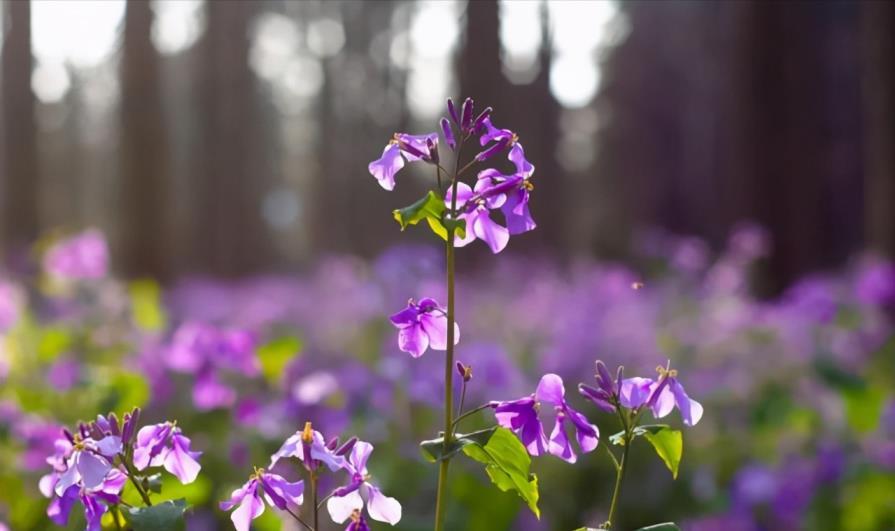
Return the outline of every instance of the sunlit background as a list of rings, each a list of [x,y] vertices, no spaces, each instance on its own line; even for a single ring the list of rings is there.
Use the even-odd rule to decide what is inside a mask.
[[[531,390],[542,372],[555,371],[573,383],[589,379],[595,357],[644,371],[672,357],[692,393],[706,404],[706,421],[685,435],[685,460],[677,483],[644,453],[629,479],[644,486],[623,499],[623,530],[671,517],[698,531],[820,530],[879,531],[895,528],[895,415],[892,326],[895,290],[895,8],[888,2],[464,0],[0,0],[0,529],[46,529],[45,503],[34,486],[44,464],[40,436],[104,408],[141,402],[152,417],[177,416],[205,452],[207,481],[184,494],[197,506],[189,530],[220,529],[228,520],[214,508],[259,457],[310,416],[329,430],[352,430],[377,444],[377,474],[406,505],[401,529],[427,530],[433,470],[418,458],[414,441],[434,435],[433,397],[441,393],[438,355],[412,360],[397,351],[386,316],[412,296],[443,295],[441,255],[427,230],[400,231],[390,212],[415,200],[432,185],[432,166],[407,165],[393,193],[383,191],[366,170],[395,132],[434,132],[448,97],[494,107],[493,123],[517,132],[536,168],[531,206],[538,230],[516,237],[498,257],[474,244],[458,255],[462,358],[483,368],[476,399],[513,398]],[[538,464],[545,518],[536,523],[510,495],[495,498],[479,470],[458,468],[454,529],[570,529],[604,517],[610,469],[594,455],[574,469],[554,460]],[[167,356],[183,330],[202,325],[215,333],[237,330],[252,335],[263,372],[249,377],[209,362],[201,374],[184,374]],[[59,283],[45,257],[74,234],[101,270]],[[227,386],[228,400],[210,404],[190,400],[207,383]],[[279,529],[279,519],[269,514],[258,529]]]

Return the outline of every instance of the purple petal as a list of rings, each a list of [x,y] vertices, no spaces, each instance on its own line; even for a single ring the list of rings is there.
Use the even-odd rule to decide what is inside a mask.
[[[508,159],[513,162],[516,168],[516,174],[522,175],[526,178],[530,177],[533,173],[535,168],[530,162],[525,159],[523,147],[520,143],[516,142],[509,151],[508,155]]]
[[[357,489],[356,489],[343,496],[332,495],[327,502],[327,509],[333,521],[337,523],[342,523],[349,519],[355,510],[359,510],[363,508],[364,503]]]
[[[504,249],[508,243],[509,239],[509,231],[492,220],[491,220],[487,210],[483,209],[480,214],[473,219],[473,230],[476,236],[486,242],[495,255]]]
[[[400,311],[390,316],[391,323],[400,328],[406,326],[416,323],[420,312],[418,307],[413,304],[408,304],[408,306]]]
[[[107,457],[113,457],[122,451],[123,447],[122,442],[120,437],[112,435],[109,435],[96,442],[96,448],[99,453]]]
[[[288,509],[293,509],[301,505],[303,500],[303,481],[292,483],[288,482],[282,477],[276,474],[266,473],[261,476],[260,482],[266,496],[271,504],[282,510]]]
[[[220,510],[228,511],[237,505],[241,503],[244,498],[254,489],[257,482],[255,479],[250,479],[241,487],[233,491],[230,499],[219,503]]]
[[[452,129],[449,122],[446,118],[442,118],[440,121],[441,128],[446,142],[449,147],[453,150],[456,148],[456,144]]]
[[[650,396],[650,392],[651,386],[654,382],[650,379],[646,378],[635,377],[628,379],[624,379],[621,384],[619,392],[620,402],[624,407],[631,408],[636,408],[641,406],[646,403]]]
[[[703,415],[703,406],[698,402],[689,398],[681,384],[676,379],[672,379],[669,386],[674,397],[675,402],[681,413],[684,424],[688,426],[693,426],[697,424]]]
[[[111,464],[103,458],[87,451],[81,451],[76,454],[76,465],[81,476],[83,486],[88,489],[93,489],[101,485],[111,469]]]
[[[457,200],[456,204],[457,208],[463,207],[474,195],[473,189],[467,184],[460,181],[457,185]],[[450,208],[452,207],[453,187],[449,187],[445,195],[445,203],[446,207]]]
[[[251,525],[251,521],[261,515],[265,510],[263,502],[258,492],[259,486],[257,481],[253,481],[253,485],[247,490],[239,506],[231,515],[231,519],[235,527],[236,531],[249,531]]]
[[[402,514],[402,508],[400,503],[394,498],[386,496],[373,485],[366,483],[367,501],[367,511],[372,519],[394,525],[400,521]]]
[[[276,453],[272,455],[270,467],[273,467],[281,458],[288,457],[300,457],[299,449],[301,444],[301,432],[297,432],[288,438]]]
[[[547,402],[556,405],[560,405],[565,403],[564,397],[565,391],[562,379],[557,374],[548,373],[543,376],[540,381],[535,394],[536,400]]]
[[[164,468],[179,479],[182,484],[188,484],[193,482],[196,478],[201,468],[196,459],[202,453],[190,451],[190,440],[184,436],[176,433],[172,438],[172,448],[167,454],[164,460]]]
[[[364,441],[358,441],[352,449],[349,460],[355,472],[363,476],[366,475],[366,464],[374,448],[372,444]]]
[[[572,423],[576,430],[576,438],[582,453],[586,453],[595,449],[598,445],[599,431],[596,425],[590,423],[584,415],[568,406],[566,406],[565,411],[566,416]]]
[[[428,336],[430,347],[435,350],[444,351],[447,347],[447,316],[440,314],[427,314],[420,317],[420,323],[423,330]],[[454,322],[454,345],[458,344],[460,339],[460,332],[458,324]]]
[[[520,234],[534,229],[538,226],[531,216],[528,204],[528,200],[529,194],[525,189],[521,188],[506,194],[506,200],[501,209],[504,215],[507,225],[508,230],[510,234]]]
[[[399,349],[404,352],[408,352],[412,357],[417,358],[421,356],[428,348],[429,344],[429,338],[420,324],[415,324],[399,330],[398,341]]]
[[[551,434],[548,450],[550,453],[560,458],[569,463],[576,463],[577,457],[572,448],[569,440],[565,431],[565,416],[561,411],[557,415],[555,424]]]
[[[651,409],[654,417],[658,419],[667,416],[673,410],[675,403],[675,397],[669,386],[659,382],[653,382],[651,386],[651,394],[654,394],[650,400],[652,402]]]
[[[102,517],[107,510],[106,506],[98,501],[95,497],[83,491],[80,495],[80,499],[85,511],[86,531],[101,531],[102,527],[101,523]]]
[[[616,411],[615,407],[608,400],[608,398],[603,390],[594,388],[584,384],[579,384],[579,391],[582,396],[591,401],[601,409],[609,413],[613,413]]]
[[[537,456],[541,455],[546,451],[548,442],[542,423],[535,417],[530,419],[523,425],[519,436],[521,441],[526,448],[530,455]]]
[[[374,176],[382,187],[389,191],[393,190],[395,186],[395,174],[402,169],[405,163],[398,145],[389,143],[384,149],[381,157],[378,159],[369,163],[368,168],[369,172]]]
[[[71,487],[80,481],[80,474],[74,462],[69,468],[59,476],[58,480],[55,485],[54,490],[57,496],[61,496],[65,492]]]
[[[53,498],[47,509],[47,516],[56,524],[62,526],[67,523],[71,509],[77,499],[80,490],[79,487],[73,485],[66,489],[60,497]]]

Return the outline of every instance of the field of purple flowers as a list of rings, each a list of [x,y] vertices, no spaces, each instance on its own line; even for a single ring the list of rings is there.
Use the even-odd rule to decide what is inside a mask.
[[[895,344],[891,319],[895,296],[895,267],[870,256],[857,258],[846,271],[803,278],[774,300],[759,300],[750,293],[751,268],[767,254],[768,239],[758,227],[744,226],[731,235],[726,250],[715,256],[698,240],[657,233],[644,236],[638,269],[592,261],[565,263],[504,253],[476,271],[459,262],[457,318],[464,328],[456,358],[472,368],[467,404],[526,395],[546,371],[572,381],[592,382],[595,359],[625,367],[626,374],[653,374],[656,363],[671,360],[691,396],[698,397],[706,412],[698,425],[684,431],[685,446],[677,480],[644,447],[633,447],[628,489],[620,498],[620,530],[672,519],[688,530],[890,529],[895,523],[891,494],[895,489]],[[190,530],[226,528],[230,520],[217,504],[244,483],[254,463],[265,463],[283,441],[309,423],[327,438],[360,434],[377,448],[368,465],[375,483],[404,507],[399,529],[429,529],[435,472],[414,442],[437,432],[443,377],[441,357],[431,354],[415,359],[399,351],[388,315],[405,305],[408,292],[445,299],[440,249],[425,247],[397,247],[368,262],[349,256],[327,257],[305,273],[225,282],[201,278],[185,279],[165,291],[149,279],[126,283],[110,275],[105,241],[99,232],[87,232],[37,243],[33,261],[6,275],[0,285],[0,521],[12,530],[51,529],[39,479],[47,474],[62,427],[96,419],[96,412],[142,410],[141,426],[177,419],[175,431],[189,438],[184,449],[201,463],[201,475],[183,485],[184,469],[163,477],[158,500],[184,498],[192,507],[186,523]],[[614,476],[610,463],[591,453],[579,455],[575,467],[551,455],[532,462],[540,482],[540,522],[514,494],[495,492],[480,469],[464,465],[453,467],[448,529],[571,529],[605,516]],[[571,392],[567,398],[593,422],[611,427],[616,420]],[[254,521],[255,529],[299,529],[270,509]],[[70,530],[85,527],[80,509],[67,518]],[[324,493],[341,483],[341,477],[321,476]],[[483,426],[494,414],[484,410],[471,418]],[[116,528],[106,513],[103,527]]]
[[[890,477],[871,466],[892,457],[885,433],[893,415],[888,391],[893,347],[885,312],[892,307],[895,278],[892,265],[864,258],[844,280],[819,277],[798,282],[777,302],[760,302],[749,295],[750,266],[766,254],[770,244],[760,228],[743,225],[732,234],[726,252],[712,261],[702,242],[659,235],[644,238],[642,275],[618,266],[581,263],[559,264],[519,257],[466,275],[458,274],[456,250],[480,239],[497,256],[513,238],[537,228],[529,207],[535,170],[515,132],[492,125],[490,106],[476,116],[472,98],[457,108],[450,98],[438,132],[416,135],[396,132],[367,170],[389,192],[406,163],[433,167],[435,185],[419,200],[392,213],[402,230],[423,221],[445,244],[445,269],[427,249],[396,249],[368,265],[346,258],[329,259],[304,277],[245,280],[232,285],[193,279],[166,293],[149,280],[122,285],[108,278],[110,252],[96,229],[35,246],[41,267],[23,267],[21,285],[6,285],[4,371],[14,398],[5,409],[29,466],[46,468],[36,487],[50,501],[43,512],[55,525],[69,524],[76,505],[83,510],[85,530],[151,531],[220,526],[214,500],[238,531],[288,525],[322,531],[321,512],[347,531],[370,531],[372,521],[422,530],[431,511],[435,530],[539,527],[668,531],[690,528],[873,528],[891,525]],[[650,474],[633,443],[643,438],[677,481],[685,448],[683,431],[659,421],[677,409],[682,425],[696,429],[708,405],[710,414],[686,447],[697,451],[680,485],[657,477],[639,478],[636,498],[622,496],[625,475]],[[621,429],[607,438],[566,391],[564,381],[579,379],[578,392]],[[508,500],[479,488],[481,476],[466,468],[449,479],[450,462],[463,456],[478,463],[497,490],[519,495]],[[601,447],[611,462],[614,482],[591,460],[574,470],[532,462],[537,457],[572,465]],[[9,501],[12,524],[36,514],[25,503],[27,481]],[[424,463],[438,466],[433,512],[431,500]],[[438,151],[442,136],[455,161],[453,172]],[[595,499],[613,484],[608,511]],[[496,166],[502,154],[515,170],[507,175]],[[400,305],[401,293],[426,294]],[[383,327],[383,308],[398,308]],[[252,469],[242,486],[233,473]],[[440,406],[443,422],[438,432],[433,413]],[[656,359],[655,376],[640,377]],[[461,178],[476,169],[474,187]],[[519,497],[530,510],[518,515]],[[481,417],[490,409],[494,425]]]

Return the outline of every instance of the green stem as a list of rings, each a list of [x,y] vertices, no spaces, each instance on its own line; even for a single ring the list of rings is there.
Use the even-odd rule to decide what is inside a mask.
[[[624,447],[621,460],[618,467],[616,480],[608,517],[609,528],[611,529],[615,514],[624,474],[627,461],[629,448],[632,441],[632,438],[626,433]]]
[[[484,404],[479,406],[460,415],[454,420],[453,425],[454,429],[458,425],[460,421],[478,412],[487,408],[491,407],[490,404]]]
[[[467,381],[465,377],[462,383],[460,399],[459,404],[456,415],[462,417],[465,400],[467,388]],[[455,426],[457,422],[455,418],[453,425]]]
[[[447,340],[444,377],[445,390],[444,403],[444,423],[443,454],[447,453],[453,438],[453,388],[454,354],[455,292],[455,253],[454,240],[455,230],[451,228],[447,231],[446,248],[446,266],[448,299],[447,306]],[[445,496],[449,463],[449,459],[445,459],[440,462],[436,499],[435,522],[434,531],[442,531],[446,501]],[[457,191],[459,181],[457,169],[459,167],[460,155],[463,145],[463,138],[460,139],[456,153],[455,171],[451,184],[451,214],[456,213]]]
[[[316,531],[319,529],[319,515],[318,492],[318,478],[316,472],[311,472],[310,477],[311,488],[312,492],[313,522],[313,530]]]
[[[147,507],[153,505],[148,494],[137,479],[137,473],[123,454],[119,454],[122,463],[127,471],[127,475],[145,503]]]
[[[288,513],[298,522],[310,531],[317,531],[309,525],[298,515],[293,511],[287,507],[285,509],[287,513]]]
[[[120,505],[115,504],[110,512],[112,516],[115,523],[116,529],[120,531],[124,531],[121,525],[121,521],[122,517]]]

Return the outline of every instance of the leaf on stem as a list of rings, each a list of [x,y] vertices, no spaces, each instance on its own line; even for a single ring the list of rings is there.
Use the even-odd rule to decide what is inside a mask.
[[[431,189],[423,198],[406,207],[394,210],[392,214],[403,230],[409,226],[418,224],[421,220],[426,220],[431,230],[442,239],[447,240],[448,229],[453,228],[457,236],[461,238],[465,237],[465,222],[461,220],[444,220],[446,209],[444,200],[438,197]]]
[[[180,531],[185,529],[184,514],[187,508],[186,501],[182,499],[163,502],[149,507],[131,507],[124,511],[126,519],[134,531],[148,531],[165,530]]]
[[[456,434],[450,444],[447,452],[444,452],[444,441],[443,437],[424,441],[420,443],[421,452],[426,460],[433,463],[443,460],[450,459],[466,446],[470,444],[476,444],[480,446],[486,445],[497,428],[496,426],[484,430],[480,430],[469,434]]]
[[[513,490],[525,501],[532,512],[539,518],[540,512],[537,505],[539,497],[537,475],[530,473],[531,458],[525,448],[512,432],[502,427],[495,427],[494,432],[484,445],[477,444],[467,444],[462,447],[462,452],[472,459],[485,465],[485,470],[494,485],[504,492]]]
[[[657,454],[663,461],[672,473],[674,479],[676,479],[683,451],[682,434],[680,431],[666,427],[653,431],[647,431],[642,435],[651,443]]]
[[[636,426],[633,431],[633,438],[644,435],[647,433],[655,433],[661,430],[669,428],[669,426],[665,424],[651,424],[647,425]],[[625,433],[623,430],[614,434],[609,437],[610,442],[614,445],[621,446],[625,445],[624,437]]]

